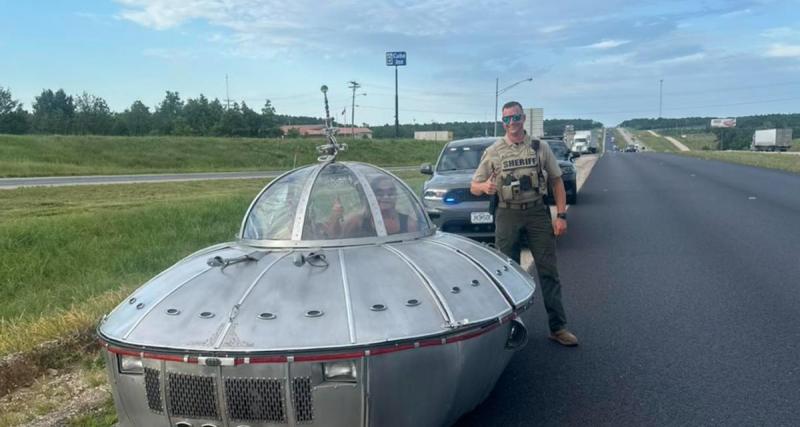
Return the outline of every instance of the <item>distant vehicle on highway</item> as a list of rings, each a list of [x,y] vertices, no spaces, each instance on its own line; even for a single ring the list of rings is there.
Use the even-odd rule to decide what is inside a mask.
[[[572,151],[578,153],[583,154],[587,154],[591,152],[596,152],[596,142],[594,142],[594,151],[592,151],[593,138],[592,131],[590,130],[588,131],[576,131],[573,140]]]
[[[589,149],[586,142],[584,141],[575,140],[573,143],[571,151],[574,153],[579,154],[585,154],[589,153]]]
[[[433,223],[442,231],[459,234],[478,240],[490,240],[494,238],[494,216],[490,211],[490,199],[488,195],[475,196],[469,191],[472,177],[484,150],[496,141],[495,137],[475,138],[452,141],[444,147],[435,166],[423,164],[419,172],[433,176],[424,184],[422,192],[423,205]],[[567,204],[577,204],[577,169],[571,159],[580,155],[571,154],[563,140],[542,140],[549,145],[558,159],[567,195]]]
[[[636,145],[632,144],[629,144],[625,147],[624,152],[636,152],[638,151]]]
[[[792,139],[792,128],[787,128],[783,129],[776,129],[756,130],[753,136],[750,149],[753,151],[786,151],[790,148]]]

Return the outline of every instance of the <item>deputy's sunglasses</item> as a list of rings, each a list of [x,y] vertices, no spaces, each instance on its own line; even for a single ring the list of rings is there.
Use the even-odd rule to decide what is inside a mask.
[[[503,123],[507,124],[507,125],[513,122],[518,122],[522,120],[522,114],[514,114],[516,115],[503,116],[502,119]]]

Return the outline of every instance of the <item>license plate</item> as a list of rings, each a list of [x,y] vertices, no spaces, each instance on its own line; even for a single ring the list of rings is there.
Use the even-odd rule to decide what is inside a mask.
[[[493,222],[493,215],[488,212],[471,212],[471,224],[485,224]]]

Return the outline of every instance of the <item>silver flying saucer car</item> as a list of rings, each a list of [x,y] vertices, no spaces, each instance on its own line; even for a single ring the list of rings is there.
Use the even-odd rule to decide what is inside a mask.
[[[136,426],[382,426],[448,426],[486,398],[515,351],[525,344],[526,332],[520,315],[532,302],[535,283],[521,267],[493,249],[459,236],[435,231],[415,194],[395,176],[373,165],[335,161],[335,148],[320,163],[292,170],[268,184],[247,210],[236,242],[219,244],[190,255],[140,287],[105,317],[98,328],[121,427]]]

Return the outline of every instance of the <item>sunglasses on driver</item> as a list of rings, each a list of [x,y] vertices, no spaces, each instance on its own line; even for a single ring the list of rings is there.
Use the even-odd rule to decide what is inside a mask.
[[[512,115],[504,116],[502,118],[503,123],[507,125],[513,122],[520,122],[522,119],[523,115],[521,114],[516,114]]]

